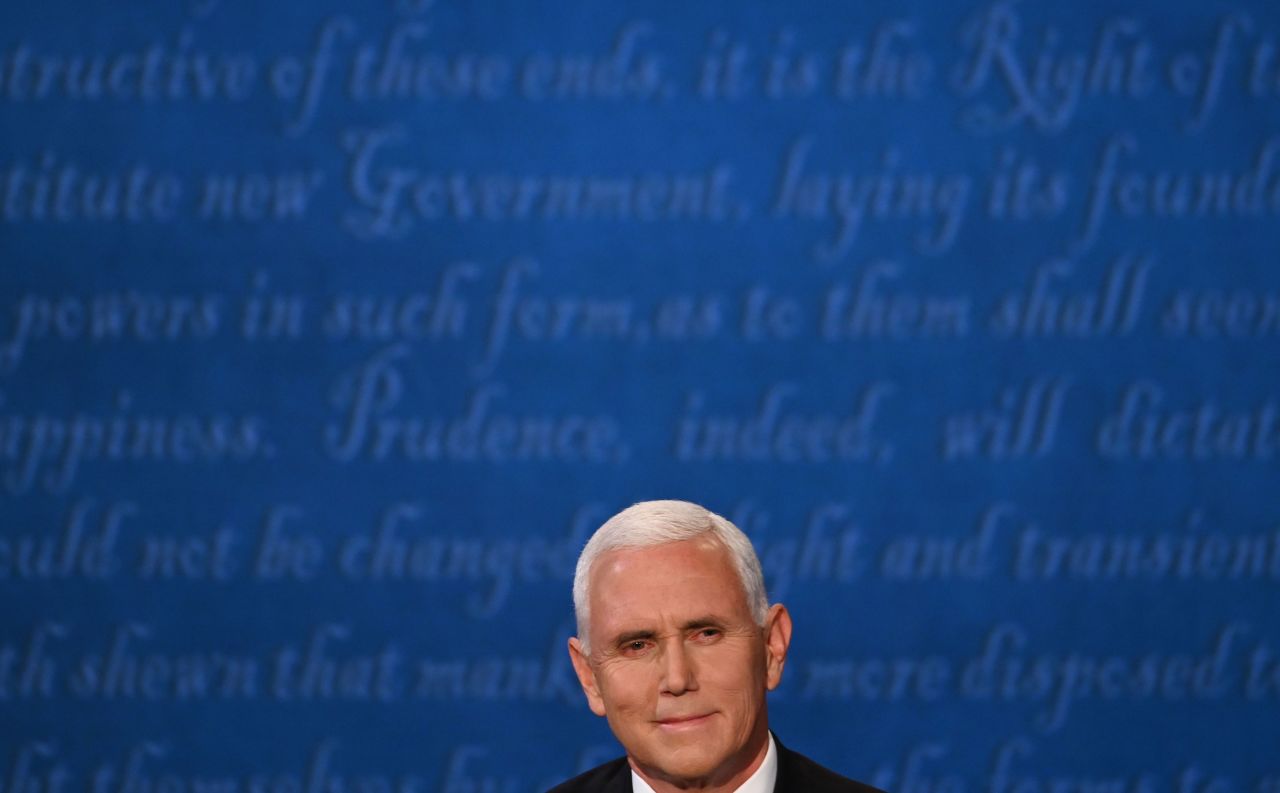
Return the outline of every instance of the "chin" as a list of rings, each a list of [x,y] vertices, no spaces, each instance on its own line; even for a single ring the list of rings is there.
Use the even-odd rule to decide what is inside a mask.
[[[668,749],[661,757],[662,762],[654,765],[666,775],[681,779],[703,779],[709,777],[725,763],[726,758],[709,746],[709,742],[705,740]]]
[[[685,760],[680,758],[667,758],[666,762],[658,768],[664,776],[680,780],[705,780],[718,770],[718,765],[708,758],[702,758]]]

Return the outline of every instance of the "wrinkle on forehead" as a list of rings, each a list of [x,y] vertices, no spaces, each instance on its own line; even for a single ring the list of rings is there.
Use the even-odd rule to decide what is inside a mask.
[[[656,634],[674,635],[679,625],[693,618],[714,617],[726,631],[758,633],[759,629],[751,615],[743,585],[725,546],[712,536],[640,548],[622,548],[609,551],[597,558],[590,595],[592,644],[610,641],[623,632],[648,630]]]
[[[677,545],[696,549],[700,552],[707,553],[721,552],[723,560],[728,568],[732,569],[728,548],[711,534],[686,540],[681,540],[649,546],[615,548],[600,554],[595,563],[595,567],[601,568],[600,572],[613,571],[633,565],[643,557],[651,558],[655,555],[674,550]]]

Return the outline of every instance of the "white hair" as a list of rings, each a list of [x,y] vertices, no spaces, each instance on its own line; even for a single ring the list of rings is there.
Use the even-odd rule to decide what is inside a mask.
[[[694,503],[675,500],[658,500],[638,503],[616,514],[599,527],[586,544],[577,561],[573,585],[573,599],[579,640],[588,653],[589,593],[593,565],[602,554],[613,550],[643,548],[687,540],[709,535],[724,546],[743,586],[748,606],[756,623],[762,627],[767,619],[768,605],[761,565],[749,538],[732,522]]]

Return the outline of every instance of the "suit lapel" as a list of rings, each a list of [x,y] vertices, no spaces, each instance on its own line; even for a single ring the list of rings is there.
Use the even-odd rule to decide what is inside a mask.
[[[795,754],[787,749],[774,735],[774,741],[778,757],[777,774],[773,793],[812,793],[804,788],[805,780],[797,777],[797,767],[794,759]]]
[[[630,767],[624,756],[619,767],[609,780],[607,786],[604,788],[603,793],[632,793],[631,774]]]

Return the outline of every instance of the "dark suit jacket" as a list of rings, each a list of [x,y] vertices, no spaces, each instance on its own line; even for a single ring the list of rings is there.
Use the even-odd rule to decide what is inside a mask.
[[[842,777],[799,754],[786,749],[775,737],[778,759],[778,771],[774,793],[884,793],[876,788]],[[631,771],[625,757],[600,766],[555,787],[547,793],[631,793]]]

